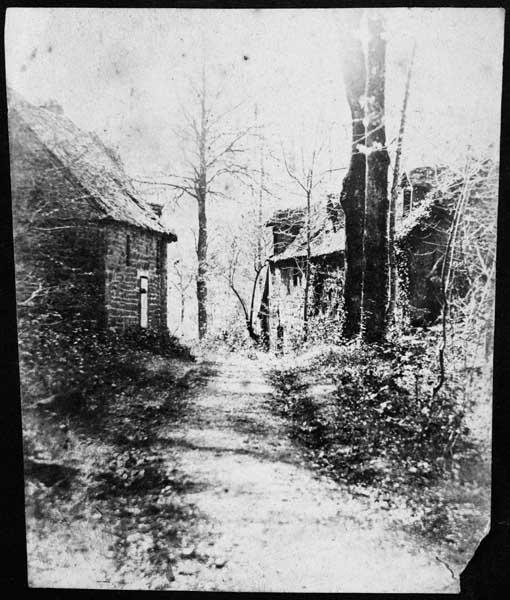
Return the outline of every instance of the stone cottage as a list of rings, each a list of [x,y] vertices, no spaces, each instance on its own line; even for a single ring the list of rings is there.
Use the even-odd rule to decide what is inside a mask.
[[[452,173],[445,167],[436,169],[429,167],[417,168],[402,176],[401,187],[402,211],[396,234],[396,246],[399,257],[398,264],[400,279],[406,287],[401,291],[407,295],[408,316],[411,326],[428,326],[440,316],[442,306],[441,271],[453,214],[454,202],[453,196],[440,190],[447,187],[447,181],[452,179]]]
[[[276,340],[283,331],[287,337],[302,327],[306,278],[307,242],[307,231],[305,215],[303,209],[289,209],[276,212],[266,225],[272,229],[274,255],[270,259],[260,315],[262,332],[268,335],[270,340]],[[339,219],[333,217],[329,208],[334,196],[329,196],[327,200],[319,202],[312,206],[310,218],[310,283],[308,293],[309,315],[335,316],[339,312],[343,290],[343,278],[345,239],[343,216]]]
[[[116,153],[106,146],[97,135],[80,130],[55,103],[37,107],[26,101],[10,89],[8,95],[9,144],[18,307],[20,311],[34,309],[50,318],[122,329],[131,326],[159,329],[167,326],[167,294],[166,271],[167,244],[177,240],[175,233],[162,226],[156,213],[136,195]]]
[[[462,265],[457,265],[455,277],[450,281],[450,287],[457,297],[464,297],[468,292],[474,268],[480,256],[495,254],[496,225],[499,167],[492,159],[474,161],[462,174],[446,167],[433,168],[427,167],[415,169],[402,177],[403,215],[398,228],[396,238],[400,276],[407,299],[409,322],[415,326],[429,326],[440,316],[443,302],[442,287],[442,270],[456,208],[463,198],[462,218],[457,227],[456,248],[462,248]],[[459,252],[453,253],[454,260],[460,260]]]
[[[435,321],[441,311],[440,273],[452,218],[455,199],[462,182],[447,168],[418,167],[402,175],[397,203],[396,237],[401,277],[406,283],[409,322],[413,325],[426,326]],[[289,209],[276,212],[266,226],[272,227],[273,243],[273,255],[269,261],[267,292],[262,297],[260,316],[262,330],[274,344],[279,337],[302,329],[304,305],[305,272],[307,251],[305,217],[304,209]],[[311,242],[311,277],[309,295],[310,317],[321,315],[334,318],[339,314],[342,302],[345,240],[344,217],[337,196],[329,195],[327,199],[317,203],[312,212],[310,236]]]

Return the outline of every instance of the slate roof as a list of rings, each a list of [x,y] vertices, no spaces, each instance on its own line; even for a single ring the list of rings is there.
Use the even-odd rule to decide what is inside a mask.
[[[115,152],[108,148],[96,134],[86,132],[80,129],[67,117],[51,108],[37,107],[23,99],[19,94],[9,88],[8,95],[9,122],[14,118],[19,119],[62,164],[89,194],[92,207],[97,213],[99,220],[111,220],[161,234],[173,240],[177,239],[175,232],[163,226],[156,214],[146,202],[136,196],[129,179],[124,170],[121,162]]]

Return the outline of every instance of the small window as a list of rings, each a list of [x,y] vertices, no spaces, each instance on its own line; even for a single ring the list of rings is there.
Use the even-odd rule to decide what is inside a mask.
[[[289,274],[290,269],[288,268],[282,268],[281,273],[281,278],[282,282],[285,286],[287,295],[290,294],[290,272]]]
[[[148,295],[148,280],[147,276],[141,276],[139,280],[139,284],[140,302],[139,306],[140,312],[140,319],[139,323],[142,328],[148,328],[148,312],[149,308]]]
[[[159,271],[161,268],[161,264],[162,244],[161,240],[156,239],[156,269]]]
[[[292,272],[292,276],[293,286],[295,287],[301,284],[302,275],[299,267],[293,267]]]
[[[131,263],[131,239],[129,235],[127,235],[126,238],[126,264],[128,267]]]

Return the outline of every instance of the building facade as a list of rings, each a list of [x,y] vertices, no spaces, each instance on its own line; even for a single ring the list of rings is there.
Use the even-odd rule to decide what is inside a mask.
[[[95,135],[82,131],[67,118],[59,106],[36,107],[9,90],[8,99],[9,142],[17,298],[19,310],[34,308],[56,318],[118,329],[134,326],[159,329],[167,327],[167,286],[166,268],[167,244],[177,241],[175,233],[162,226],[156,213],[135,194],[118,156]]]
[[[482,215],[492,215],[494,200],[497,196],[497,169],[490,170],[490,179],[484,171],[477,178],[480,182],[477,186],[464,180],[448,168],[419,167],[402,175],[396,207],[396,242],[400,281],[404,284],[399,293],[405,294],[406,318],[412,326],[428,326],[438,319],[442,307],[441,274],[456,205],[463,187],[467,182],[472,189],[471,211],[479,211],[478,219],[482,219]],[[273,255],[269,262],[268,280],[270,285],[261,305],[261,317],[267,316],[263,324],[272,345],[285,343],[285,339],[303,331],[307,257],[308,253],[307,219],[303,209],[276,211],[267,225],[273,229]],[[320,316],[338,320],[342,313],[345,239],[344,218],[338,198],[330,195],[326,201],[319,202],[313,209],[310,219],[310,280],[308,292],[308,319]],[[483,169],[488,172],[489,168],[486,164]]]
[[[309,319],[320,316],[335,318],[340,315],[343,287],[345,237],[343,219],[332,219],[326,202],[319,202],[311,208],[309,220],[302,209],[278,211],[266,225],[272,229],[273,243],[273,255],[269,261],[267,276],[267,288],[262,300],[261,316],[261,329],[269,338],[270,345],[285,345],[302,331],[303,326],[306,294],[307,315]],[[310,240],[310,273],[308,290],[306,284],[306,269],[308,253],[308,236]]]

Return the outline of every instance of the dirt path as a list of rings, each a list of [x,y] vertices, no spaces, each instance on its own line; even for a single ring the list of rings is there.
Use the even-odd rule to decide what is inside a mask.
[[[177,429],[167,428],[161,433],[178,457],[180,466],[198,485],[185,495],[202,513],[201,538],[197,551],[194,545],[174,569],[175,579],[170,589],[195,590],[317,592],[458,592],[458,584],[447,567],[436,559],[433,550],[424,551],[414,539],[388,527],[388,514],[359,497],[354,498],[341,486],[317,475],[306,465],[300,452],[285,435],[283,422],[269,409],[271,389],[265,381],[261,361],[230,355],[218,366],[218,372],[195,400],[185,424]],[[195,553],[210,556],[208,562],[193,557]]]

